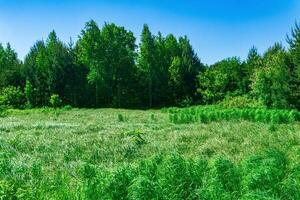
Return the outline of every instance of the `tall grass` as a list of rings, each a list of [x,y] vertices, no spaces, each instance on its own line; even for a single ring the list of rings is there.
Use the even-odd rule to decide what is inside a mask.
[[[195,106],[188,111],[190,116],[184,117],[188,124],[189,117],[196,120],[200,119],[206,124],[198,123],[183,125],[169,123],[169,114],[154,110],[149,111],[101,109],[97,110],[87,109],[72,109],[67,111],[63,109],[9,110],[9,116],[0,118],[0,199],[60,199],[86,199],[90,200],[107,199],[247,199],[300,199],[300,150],[299,123],[283,124],[267,124],[241,121],[236,123],[230,117],[243,115],[249,118],[258,115],[264,116],[260,110],[253,110],[239,114],[230,111],[215,113],[205,109],[199,117]],[[208,123],[213,120],[218,121],[219,117],[228,118],[228,122]],[[117,115],[121,113],[127,120],[120,122]],[[260,116],[256,120],[262,120]]]
[[[8,178],[7,173],[21,173],[10,171],[2,171],[6,164],[1,163],[0,199],[87,199],[91,200],[102,199],[110,199],[114,200],[127,199],[137,200],[138,199],[173,199],[171,200],[191,199],[293,199],[300,196],[299,178],[300,173],[295,169],[299,169],[300,165],[292,166],[295,168],[289,168],[287,156],[275,149],[270,149],[259,154],[246,157],[239,163],[235,163],[222,156],[218,156],[210,160],[202,158],[190,159],[185,158],[177,154],[163,156],[159,155],[147,159],[143,159],[136,164],[126,164],[118,167],[113,170],[105,170],[99,166],[87,164],[83,164],[78,173],[81,174],[80,181],[74,185],[71,180],[72,175],[58,169],[55,174],[50,176],[37,164],[23,170],[23,176],[16,179],[12,179]]]
[[[246,120],[255,122],[272,123],[276,124],[285,123],[292,123],[300,120],[300,112],[293,110],[280,110],[260,108],[259,109],[247,108],[242,109],[236,108],[224,108],[217,106],[196,106],[198,107],[182,108],[172,108],[168,109],[170,121],[176,124],[184,123],[188,123],[199,122],[206,123],[216,121],[242,120]]]

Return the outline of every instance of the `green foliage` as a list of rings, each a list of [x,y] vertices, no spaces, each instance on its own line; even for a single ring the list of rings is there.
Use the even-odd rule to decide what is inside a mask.
[[[250,157],[244,161],[243,166],[243,177],[244,177],[242,182],[245,193],[251,193],[255,192],[256,193],[261,192],[266,194],[270,193],[270,196],[280,196],[281,188],[280,184],[284,178],[286,173],[286,167],[287,163],[285,155],[280,152],[276,150],[271,149],[260,155],[255,155]]]
[[[226,98],[217,105],[219,105],[224,108],[257,108],[264,107],[264,105],[263,103],[258,101],[259,100],[252,99],[246,96],[238,96],[234,97],[228,97]]]
[[[52,95],[51,96],[49,100],[50,105],[54,108],[58,108],[62,106],[62,101],[60,97],[58,96],[60,95],[54,94]]]
[[[212,166],[209,174],[206,178],[205,183],[203,187],[199,192],[200,196],[201,197],[205,199],[238,199],[241,193],[241,176],[239,170],[240,169],[236,166],[230,161],[222,157],[219,157],[214,160],[213,166]]]
[[[135,59],[135,37],[131,31],[127,31],[124,27],[118,26],[112,23],[106,23],[101,30],[94,21],[90,21],[86,25],[85,29],[83,30],[78,43],[78,56],[80,61],[89,68],[88,80],[95,87],[95,104],[97,107],[101,106],[125,107],[129,107],[133,103],[135,103],[133,98],[135,94],[132,90],[135,79],[134,74],[136,72]]]
[[[14,51],[9,43],[8,43],[5,48],[0,42],[0,81],[1,79],[0,85],[0,89],[3,88],[10,86],[21,87],[23,82],[23,76],[22,78],[21,64],[20,60],[19,60],[16,52]]]
[[[145,142],[147,141],[143,138],[144,132],[143,132],[139,130],[133,130],[135,131],[130,131],[126,133],[126,135],[132,137],[135,143],[135,144],[140,145],[147,143]]]
[[[274,110],[263,108],[246,108],[240,109],[235,106],[231,107],[226,104],[221,104],[221,106],[197,106],[186,108],[171,108],[167,111],[169,111],[169,117],[170,121],[176,124],[185,123],[191,123],[198,122],[205,123],[217,121],[241,120],[245,120],[257,122],[270,123],[276,124],[285,123],[292,123],[300,120],[299,117],[300,113],[295,110]]]
[[[229,95],[232,93],[238,94],[242,94],[243,90],[242,86],[243,86],[242,82],[241,77],[243,77],[244,70],[244,66],[238,58],[234,57],[220,61],[206,69],[206,71],[198,76],[198,80],[199,84],[198,92],[202,96],[204,104],[209,104],[216,103],[224,99],[225,95]]]
[[[72,106],[71,105],[67,105],[63,107],[63,110],[67,111],[72,110]]]
[[[6,108],[4,106],[0,106],[0,117],[5,117],[7,114]]]
[[[290,92],[289,81],[289,74],[285,58],[285,52],[282,46],[276,43],[275,46],[271,48],[265,53],[264,58],[264,67],[257,69],[252,78],[252,92],[256,98],[262,101],[266,106],[274,108],[286,108],[290,107],[288,100],[288,96]]]
[[[173,124],[168,122],[168,113],[163,113],[155,110],[147,111],[103,109],[74,109],[68,112],[63,109],[44,108],[27,110],[10,110],[10,117],[0,118],[0,196],[4,199],[152,199],[292,199],[298,199],[300,193],[299,130],[299,123],[275,124],[277,130],[271,134],[267,124],[242,121],[225,121],[203,124]],[[206,121],[211,121],[218,118],[219,112],[215,113],[205,110]],[[116,123],[116,117],[120,113],[131,118],[127,123]],[[261,109],[251,111],[247,114],[265,116]],[[299,118],[296,111],[288,111],[287,115]],[[188,113],[198,113],[197,107],[190,107]],[[230,110],[228,116],[237,116],[244,113],[236,113]],[[150,119],[151,114],[155,114],[156,121]],[[58,118],[55,113],[64,113]]]
[[[109,180],[109,181],[106,188],[104,189],[108,192],[107,193],[108,198],[115,200],[119,200],[117,199],[123,200],[128,199],[129,187],[133,181],[136,173],[132,166],[125,166],[118,169],[114,172]]]
[[[1,90],[0,91],[0,106],[4,106],[14,108],[23,108],[25,104],[25,97],[23,91],[18,87],[11,86],[4,88]]]
[[[290,36],[288,36],[287,41],[289,44],[289,53],[288,57],[290,61],[289,66],[288,64],[290,76],[289,86],[290,85],[291,92],[289,95],[289,101],[292,105],[298,109],[300,109],[300,60],[299,62],[300,54],[300,25],[298,21],[292,29]]]
[[[27,80],[26,83],[24,90],[25,95],[27,102],[27,107],[31,108],[34,104],[34,90],[32,84],[31,85],[30,81]]]
[[[185,107],[197,104],[214,104],[221,103],[225,107],[264,107],[280,109],[299,109],[300,101],[300,49],[300,28],[297,22],[287,40],[289,45],[287,51],[281,44],[277,43],[260,56],[255,46],[250,49],[247,58],[243,61],[237,57],[233,57],[221,60],[210,66],[205,66],[200,60],[187,37],[176,37],[172,34],[163,36],[160,32],[156,35],[152,34],[148,25],[144,25],[138,47],[134,34],[130,31],[113,23],[106,23],[100,28],[96,22],[92,20],[87,22],[75,44],[71,41],[67,45],[59,39],[55,31],[50,32],[46,40],[37,41],[26,56],[23,64],[19,61],[16,53],[8,43],[5,47],[0,43],[0,89],[11,86],[20,88],[25,94],[27,107],[31,108],[48,106],[51,94],[59,94],[64,104],[76,107],[158,108],[168,106],[174,106]]]
[[[125,117],[121,114],[118,114],[118,121],[120,122],[124,122],[125,121]]]

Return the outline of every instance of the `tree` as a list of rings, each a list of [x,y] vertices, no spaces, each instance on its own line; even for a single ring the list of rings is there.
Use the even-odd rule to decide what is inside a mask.
[[[115,24],[105,24],[102,30],[102,36],[105,47],[106,52],[105,57],[104,66],[108,75],[107,79],[109,80],[113,97],[112,102],[112,106],[119,107],[126,107],[131,104],[132,98],[131,100],[131,96],[135,94],[130,90],[133,88],[135,80],[134,79],[134,74],[136,70],[135,65],[135,49],[136,47],[135,42],[135,38],[132,32],[127,30],[123,27],[116,26]]]
[[[153,91],[156,86],[157,82],[157,73],[156,55],[155,44],[155,40],[149,29],[148,25],[145,24],[142,31],[140,49],[138,61],[138,65],[142,75],[144,82],[145,80],[146,87],[145,87],[148,94],[148,105],[150,108],[157,102],[152,102],[155,98],[154,96],[156,95]]]
[[[74,63],[74,58],[71,53],[71,50],[62,42],[58,38],[55,32],[53,30],[47,38],[46,43],[43,41],[38,41],[31,49],[28,55],[26,56],[24,64],[24,73],[27,81],[29,81],[32,87],[32,91],[34,91],[34,96],[35,102],[31,102],[33,106],[44,106],[49,104],[49,99],[51,94],[57,94],[62,97],[64,101],[69,103],[74,104],[73,92],[72,88],[76,87],[75,81],[73,81],[76,76],[69,76],[72,74],[76,74],[76,66]]]
[[[128,31],[123,27],[116,26],[115,24],[110,24],[106,23],[100,31],[97,24],[93,21],[90,21],[86,26],[85,30],[83,30],[81,37],[78,43],[80,60],[89,67],[89,73],[88,78],[92,84],[95,84],[96,98],[96,106],[100,106],[99,102],[103,103],[102,106],[113,106],[120,107],[129,105],[129,99],[132,93],[131,89],[134,81],[135,59],[135,38],[132,32]],[[102,99],[99,101],[99,95],[100,90],[102,94]]]
[[[23,78],[21,76],[21,63],[17,56],[17,53],[12,49],[10,44],[8,43],[5,48],[3,47],[1,43],[0,44],[0,80],[1,80],[0,84],[0,88],[11,86],[23,86],[24,84]]]
[[[299,109],[300,109],[300,24],[296,23],[294,29],[293,27],[292,32],[290,36],[288,36],[287,41],[289,45],[289,52],[288,56],[290,59],[290,61],[288,65],[291,76],[290,82],[291,92],[289,102],[295,107]]]
[[[251,78],[254,74],[256,69],[261,68],[263,64],[262,63],[262,58],[260,54],[258,52],[257,48],[253,46],[249,51],[245,64],[243,75],[241,78],[243,79],[242,82],[243,87],[242,89],[244,94],[248,94],[251,90]]]
[[[26,55],[24,63],[24,67],[23,71],[25,79],[31,83],[32,85],[32,90],[34,90],[34,97],[31,98],[34,99],[34,102],[31,102],[33,107],[41,106],[45,106],[48,104],[48,100],[51,93],[50,88],[48,84],[48,80],[47,67],[49,66],[47,57],[47,53],[46,46],[44,42],[45,41],[37,41],[34,45],[30,50],[30,52]]]
[[[205,70],[206,71],[198,76],[199,86],[198,91],[202,97],[204,103],[209,104],[217,103],[225,98],[225,96],[237,96],[243,94],[243,84],[242,77],[244,65],[241,62],[239,58],[233,57],[221,61],[214,64]]]
[[[86,25],[84,29],[85,30],[82,30],[80,38],[78,42],[78,53],[79,61],[88,67],[89,71],[88,73],[88,77],[87,77],[90,83],[95,86],[95,106],[99,106],[99,96],[100,86],[104,81],[103,79],[104,73],[102,70],[101,64],[102,64],[100,59],[98,58],[102,58],[104,52],[101,39],[101,31],[95,21],[91,20]]]
[[[288,68],[286,64],[286,54],[283,48],[280,44],[275,44],[273,47],[269,48],[267,52],[264,54],[264,58],[263,67],[257,69],[252,79],[252,83],[251,88],[252,88],[252,92],[256,98],[264,103],[267,107],[280,108],[288,108],[289,106],[288,97],[290,93],[289,82],[289,75]]]
[[[204,66],[201,62],[197,55],[195,53],[187,37],[186,36],[184,37],[180,37],[179,40],[179,44],[181,55],[182,64],[181,68],[181,72],[183,88],[182,95],[179,100],[182,101],[186,99],[186,98],[190,98],[195,100],[195,98],[197,91],[197,76],[204,71]]]

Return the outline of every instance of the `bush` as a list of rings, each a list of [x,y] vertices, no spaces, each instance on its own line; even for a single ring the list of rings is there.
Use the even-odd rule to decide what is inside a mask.
[[[62,101],[60,97],[58,96],[60,95],[54,94],[52,95],[51,96],[49,102],[52,107],[54,108],[58,108],[62,106]]]
[[[63,107],[63,110],[66,111],[72,110],[72,106],[71,105],[67,105]]]
[[[229,97],[225,98],[222,102],[219,103],[220,106],[226,108],[260,108],[264,107],[263,103],[257,100],[248,98],[249,97],[243,96],[239,96],[235,97]]]
[[[0,117],[5,117],[7,114],[7,112],[4,106],[0,106]]]
[[[125,117],[121,114],[118,114],[118,121],[120,122],[124,122],[125,121]]]
[[[25,96],[23,92],[19,87],[9,86],[10,87],[3,88],[0,92],[0,106],[4,106],[6,107],[19,109],[24,107],[26,101]]]
[[[179,107],[188,107],[192,105],[193,103],[193,99],[191,97],[187,97],[185,98],[181,101],[179,105],[181,106]]]

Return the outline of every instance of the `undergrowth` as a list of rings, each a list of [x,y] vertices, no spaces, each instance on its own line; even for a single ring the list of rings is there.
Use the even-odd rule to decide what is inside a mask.
[[[289,163],[286,156],[281,152],[275,149],[269,149],[261,153],[247,157],[239,163],[235,163],[223,156],[218,156],[209,160],[203,158],[187,159],[177,154],[163,155],[159,154],[147,159],[142,159],[136,164],[125,164],[118,167],[113,170],[106,170],[100,166],[84,163],[77,168],[74,173],[78,173],[80,178],[76,185],[71,181],[73,175],[64,172],[58,169],[54,175],[47,175],[47,171],[43,169],[40,163],[36,163],[30,166],[25,166],[17,170],[13,168],[14,163],[6,156],[1,154],[0,165],[0,199],[92,199],[110,199],[114,200],[127,199],[166,199],[170,200],[193,199],[278,199],[298,199],[300,194],[299,180],[300,178],[299,163]]]
[[[196,107],[182,108],[172,108],[168,109],[170,121],[176,124],[187,123],[192,123],[197,122],[206,123],[216,121],[244,120],[255,122],[270,123],[274,124],[291,123],[298,121],[300,121],[300,112],[293,110],[280,110],[260,108],[256,109],[252,108],[246,108],[242,109],[236,108],[223,108],[219,106],[194,106]]]

